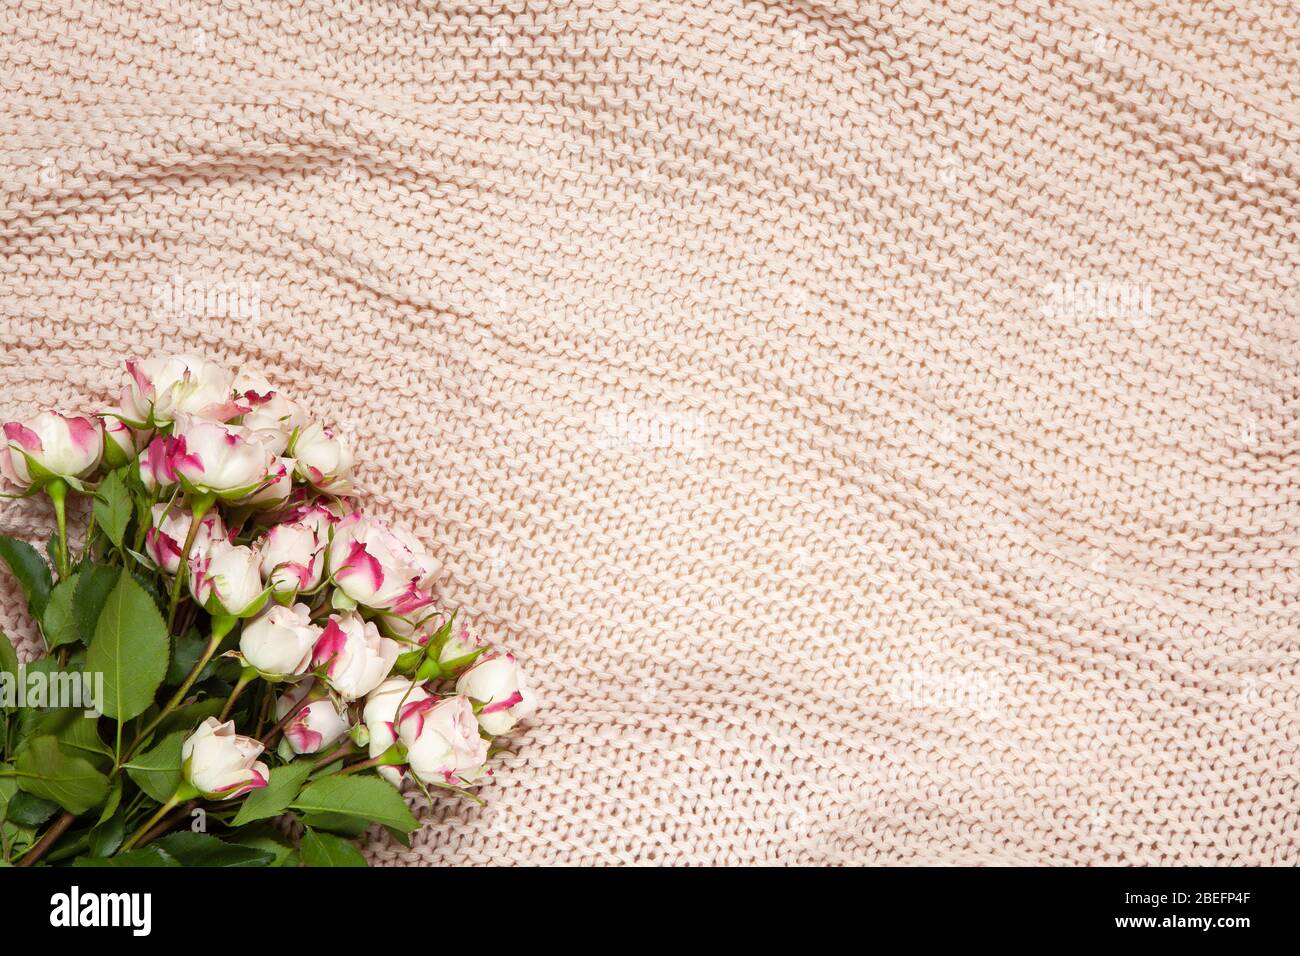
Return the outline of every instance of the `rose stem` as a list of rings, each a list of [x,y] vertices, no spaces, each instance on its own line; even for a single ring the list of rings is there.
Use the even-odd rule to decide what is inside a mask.
[[[66,515],[66,497],[68,489],[66,483],[61,480],[54,480],[47,486],[46,491],[52,503],[56,519],[59,544],[57,556],[60,581],[66,581],[70,576],[70,564],[67,540]]]
[[[124,760],[129,760],[139,745],[161,722],[169,714],[182,702],[202,671],[211,659],[221,642],[234,626],[236,619],[228,616],[219,616],[212,619],[212,635],[204,652],[181,686],[160,712],[138,735],[128,750]]]
[[[222,708],[218,719],[223,722],[226,720],[235,703],[244,690],[258,675],[255,669],[251,667],[246,667],[241,670],[241,675],[231,694]]]
[[[121,853],[129,850],[148,833],[153,826],[166,814],[176,807],[178,800],[178,795],[173,795],[155,811],[135,833],[125,841],[116,852]]]
[[[204,517],[214,502],[213,495],[201,495],[191,503],[191,522],[171,590],[168,617],[168,631],[173,628],[181,590],[188,571],[188,562],[191,550]]]
[[[18,862],[17,867],[31,867],[55,844],[78,818],[73,814],[65,812],[46,832],[40,841]]]

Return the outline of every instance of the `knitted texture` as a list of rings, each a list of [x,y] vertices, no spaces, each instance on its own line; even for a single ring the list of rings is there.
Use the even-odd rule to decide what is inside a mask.
[[[476,805],[412,796],[426,823],[409,850],[374,835],[375,863],[1300,864],[1300,454],[1296,427],[1300,176],[1300,8],[1288,0],[1135,0],[1123,3],[576,0],[572,2],[10,0],[0,41],[0,415],[102,406],[117,396],[126,356],[191,350],[267,376],[353,436],[373,509],[411,527],[447,561],[441,596],[519,652],[543,700]],[[38,501],[0,504],[0,530],[36,539],[51,517]],[[0,617],[30,653],[36,637],[6,572]]]

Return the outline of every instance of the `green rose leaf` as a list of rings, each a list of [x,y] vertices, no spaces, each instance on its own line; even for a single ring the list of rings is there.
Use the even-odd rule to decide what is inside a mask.
[[[115,547],[121,548],[125,532],[133,513],[133,505],[131,495],[115,470],[107,475],[96,490],[94,498],[93,511],[99,526]]]
[[[177,867],[182,866],[176,859],[155,845],[150,846],[109,857],[80,857],[73,861],[72,866],[77,867],[124,868],[149,867]]]
[[[50,569],[37,550],[24,541],[7,536],[0,536],[0,557],[10,568],[28,600],[29,609],[33,617],[40,619],[43,615],[53,584]]]
[[[181,782],[182,747],[187,735],[184,731],[178,731],[166,737],[154,748],[137,756],[124,766],[131,779],[149,796],[160,803],[165,802],[174,795]]]
[[[55,735],[64,750],[76,756],[82,756],[94,763],[104,758],[112,758],[113,752],[100,737],[97,718],[85,716],[84,712],[79,710],[54,710],[42,716],[36,721],[35,733]]]
[[[25,792],[57,803],[70,813],[82,815],[103,801],[108,796],[108,778],[86,759],[66,753],[53,735],[41,735],[32,739],[16,761],[19,785]]]
[[[369,865],[363,856],[352,843],[334,834],[322,833],[307,828],[302,838],[301,851],[305,864],[310,867],[365,867]]]
[[[291,804],[294,808],[310,813],[335,813],[360,818],[372,823],[378,823],[405,832],[415,831],[419,825],[396,788],[378,776],[336,776],[321,779],[306,786]]]
[[[116,813],[106,819],[96,824],[91,830],[88,836],[88,850],[91,855],[97,857],[108,857],[119,848],[123,842],[126,834],[125,813]]]
[[[24,800],[39,804],[46,803],[19,791],[16,780],[8,774],[14,770],[10,764],[0,763],[0,838],[0,851],[7,849],[10,854],[23,849],[31,844],[35,835],[35,828],[39,823],[26,824],[22,821],[22,817],[11,812],[12,804]],[[49,810],[42,820],[47,818],[57,810],[57,805],[49,804]],[[9,865],[2,852],[0,852],[0,866]]]
[[[51,649],[77,642],[80,638],[74,615],[74,600],[80,576],[75,573],[70,577],[58,583],[52,590],[44,612],[41,618],[41,628],[46,640],[47,647]]]
[[[57,529],[51,531],[47,539],[45,553],[48,567],[53,569],[58,567],[58,559],[59,537]]]
[[[364,835],[370,825],[369,821],[363,818],[337,813],[325,813],[304,813],[301,817],[301,822],[306,826],[319,831],[325,831],[351,838],[357,838]]]
[[[308,760],[295,762],[274,768],[271,772],[267,786],[248,794],[232,824],[238,827],[257,820],[279,816],[287,810],[312,770],[312,762]]]
[[[0,629],[0,673],[9,673],[13,681],[17,681],[20,665],[15,648],[7,636]]]
[[[120,575],[100,614],[94,638],[86,655],[85,669],[89,673],[104,674],[104,714],[123,721],[136,716],[150,706],[165,674],[169,653],[168,632],[161,615],[150,597],[130,575]]]
[[[149,594],[160,613],[166,613],[169,601],[169,596],[167,592],[167,582],[160,575],[149,573],[140,568],[132,567],[127,570],[145,592]]]
[[[172,658],[164,679],[165,684],[172,686],[180,685],[188,676],[206,649],[210,637],[199,634],[198,630],[191,629],[175,639]],[[222,660],[218,657],[210,661],[204,668],[195,683],[201,683],[211,677]]]
[[[280,834],[263,823],[233,831],[227,838],[230,843],[270,853],[273,858],[270,867],[296,866],[300,860],[297,848],[290,843]]]
[[[8,822],[25,827],[33,828],[41,826],[59,810],[59,804],[24,792],[19,792],[10,798],[5,816]]]
[[[116,813],[120,805],[123,789],[122,778],[118,776],[112,779],[110,792],[101,811],[98,824],[102,825],[112,816]]]
[[[276,857],[275,853],[246,846],[228,844],[210,835],[191,832],[179,832],[170,834],[157,840],[153,844],[185,866],[196,867],[263,867],[272,863]]]
[[[110,565],[91,564],[83,566],[77,577],[78,582],[73,603],[73,616],[79,639],[86,645],[90,644],[107,598],[117,584],[122,568]]]

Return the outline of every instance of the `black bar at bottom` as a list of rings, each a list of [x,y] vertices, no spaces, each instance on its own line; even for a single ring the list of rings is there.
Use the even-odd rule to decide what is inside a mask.
[[[465,930],[489,946],[495,933],[525,932],[531,943],[611,942],[610,931],[649,940],[662,934],[699,945],[708,937],[775,943],[777,936],[810,944],[848,932],[856,947],[904,934],[913,941],[1116,941],[1185,943],[1197,939],[1217,945],[1295,938],[1300,884],[1296,869],[850,869],[822,870],[725,869],[663,870],[404,869],[338,870],[303,869],[137,870],[42,868],[0,870],[5,929],[11,938],[116,939],[166,944],[209,941],[228,946],[244,932],[269,933],[276,946],[287,945],[301,931],[317,939],[322,927],[371,931],[399,940],[409,931],[431,943]],[[148,936],[143,936],[143,898],[117,895],[148,893]],[[86,922],[109,922],[116,913],[118,926],[85,926]]]

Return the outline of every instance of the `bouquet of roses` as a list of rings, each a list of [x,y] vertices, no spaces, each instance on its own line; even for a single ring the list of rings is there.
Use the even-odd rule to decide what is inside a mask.
[[[45,644],[45,657],[22,665],[10,641],[0,633],[0,863],[93,865],[365,865],[352,840],[377,823],[404,843],[418,824],[397,788],[405,777],[432,799],[434,789],[468,796],[507,733],[536,705],[513,656],[486,645],[434,601],[439,564],[413,537],[357,510],[348,443],[262,379],[242,381],[209,361],[185,356],[133,362],[119,408],[90,418],[49,412],[5,424],[0,463],[10,497],[48,495],[57,523],[43,555],[25,541],[0,536],[0,554],[22,587]],[[85,518],[79,542],[68,529]]]

